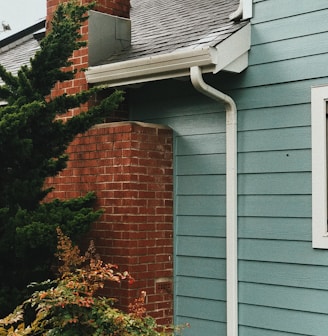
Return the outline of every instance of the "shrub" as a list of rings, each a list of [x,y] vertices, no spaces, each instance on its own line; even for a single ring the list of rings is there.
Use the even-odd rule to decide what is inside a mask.
[[[35,290],[31,297],[18,306],[15,311],[0,321],[0,336],[42,335],[79,336],[149,336],[172,335],[175,331],[161,328],[156,324],[155,320],[145,314],[144,301],[145,293],[131,305],[129,314],[114,308],[115,299],[96,296],[96,292],[104,286],[105,281],[112,281],[116,282],[127,281],[133,283],[133,279],[128,272],[121,273],[117,271],[117,266],[103,262],[96,253],[92,241],[84,257],[80,255],[79,247],[73,245],[70,239],[57,229],[58,238],[57,257],[60,263],[58,268],[59,276],[57,280],[47,281],[37,284],[32,284]]]

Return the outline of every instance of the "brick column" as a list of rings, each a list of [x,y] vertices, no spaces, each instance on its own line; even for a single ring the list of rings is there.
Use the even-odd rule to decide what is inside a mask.
[[[132,285],[125,283],[119,285],[111,284],[106,289],[106,294],[117,298],[119,306],[126,310],[129,304],[140,295],[140,291],[146,291],[147,310],[161,324],[172,323],[173,231],[173,211],[172,136],[172,131],[165,127],[158,125],[127,122],[98,125],[84,135],[78,137],[68,149],[70,160],[67,168],[57,177],[49,180],[49,185],[55,185],[56,190],[50,194],[48,198],[69,198],[82,195],[89,191],[96,190],[99,206],[106,211],[101,219],[93,227],[91,235],[95,242],[98,251],[105,261],[119,265],[121,270],[128,270],[137,281]]]

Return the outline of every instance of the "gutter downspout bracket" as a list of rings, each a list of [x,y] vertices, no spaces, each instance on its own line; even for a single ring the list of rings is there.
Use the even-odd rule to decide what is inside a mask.
[[[226,112],[226,264],[227,272],[226,276],[227,302],[227,336],[238,336],[238,250],[237,211],[237,110],[236,105],[232,98],[205,83],[202,76],[202,69],[198,66],[190,67],[190,75],[192,83],[195,89],[208,97],[224,104]]]

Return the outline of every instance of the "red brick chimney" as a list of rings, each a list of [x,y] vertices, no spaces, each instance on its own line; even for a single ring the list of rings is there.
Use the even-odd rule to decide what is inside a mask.
[[[117,16],[128,18],[130,17],[130,0],[97,0],[97,3],[95,9],[100,12]],[[67,2],[67,0],[47,0],[47,17],[50,18],[57,7],[59,3]],[[86,4],[94,1],[92,0],[80,0],[80,4]]]
[[[128,19],[130,15],[130,0],[97,0],[94,10],[99,13],[110,14],[110,15]],[[74,94],[88,88],[88,85],[83,72],[77,72],[75,79],[71,81],[62,83],[57,83],[52,92],[52,96],[56,96],[65,93],[70,94]],[[78,70],[87,68],[90,64],[90,56],[88,48],[88,44],[87,46],[77,51],[75,51],[72,57],[73,67]],[[54,13],[58,5],[58,4],[67,2],[67,0],[47,0],[47,27],[48,27]],[[82,39],[86,41],[90,44],[89,37],[89,28],[90,20],[86,21],[81,29]],[[64,118],[68,118],[80,111],[79,108],[67,114]],[[94,1],[92,0],[80,0],[80,4],[87,4]],[[113,119],[117,121],[124,120],[125,113],[123,115]]]
[[[173,257],[173,141],[172,130],[163,126],[130,122],[100,124],[82,135],[78,136],[68,148],[69,160],[67,168],[56,177],[47,179],[48,186],[54,186],[55,190],[47,196],[48,202],[55,198],[66,199],[84,195],[89,191],[96,191],[99,206],[104,210],[104,214],[98,222],[93,225],[89,238],[94,239],[98,251],[106,262],[117,263],[121,270],[128,270],[136,280],[133,285],[124,283],[106,288],[106,293],[111,297],[116,297],[120,308],[127,310],[129,305],[139,296],[142,291],[146,292],[146,311],[155,318],[159,324],[168,324],[172,323]],[[129,0],[97,0],[95,11],[82,28],[83,39],[88,42],[88,46],[74,53],[72,59],[76,69],[87,68],[90,64],[90,52],[95,47],[97,57],[99,50],[106,54],[109,50],[101,50],[98,44],[94,44],[93,38],[105,33],[102,27],[113,31],[110,18],[99,28],[99,22],[105,18],[98,13],[103,13],[121,17],[126,19],[113,21],[123,21],[124,28],[130,28],[128,22],[130,6]],[[57,84],[52,93],[53,96],[65,93],[74,94],[88,87],[83,71],[79,72],[74,80]],[[47,0],[47,17],[49,22],[59,3],[66,2],[62,0]],[[78,113],[80,110],[73,110],[66,118]],[[116,36],[119,40],[126,42],[125,36]],[[86,4],[92,0],[80,0],[80,4]]]

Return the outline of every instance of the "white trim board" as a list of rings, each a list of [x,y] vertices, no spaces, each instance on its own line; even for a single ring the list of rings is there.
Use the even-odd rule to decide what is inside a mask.
[[[311,103],[312,147],[312,248],[328,249],[327,207],[327,140],[326,117],[328,94],[328,85],[312,87],[311,92]]]

